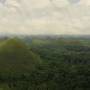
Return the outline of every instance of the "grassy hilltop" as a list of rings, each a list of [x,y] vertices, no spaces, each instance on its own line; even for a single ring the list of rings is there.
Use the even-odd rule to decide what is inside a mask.
[[[36,67],[38,63],[39,64],[41,61],[39,56],[34,53],[30,50],[28,48],[23,42],[17,39],[12,39],[5,41],[1,43],[0,48],[0,72],[4,72],[4,71],[8,73],[8,72],[12,72],[10,73],[15,72],[22,72],[31,70]]]

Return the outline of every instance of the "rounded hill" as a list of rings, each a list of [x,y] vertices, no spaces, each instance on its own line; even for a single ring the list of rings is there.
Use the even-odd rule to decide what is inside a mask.
[[[23,71],[24,72],[29,71],[33,69],[42,62],[41,61],[41,60],[39,56],[34,53],[29,49],[28,48],[25,44],[25,42],[24,44],[21,40],[17,39],[9,39],[11,40],[7,40],[2,43],[1,42],[0,49],[0,71],[2,71],[2,70],[6,72],[10,71],[11,72],[22,72]]]

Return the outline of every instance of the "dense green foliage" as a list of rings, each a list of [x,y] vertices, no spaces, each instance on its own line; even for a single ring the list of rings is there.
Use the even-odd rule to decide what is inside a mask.
[[[88,40],[83,40],[79,39],[75,40],[69,39],[32,39],[32,42],[28,37],[28,40],[24,41],[18,39],[14,39],[4,40],[0,42],[0,90],[90,90],[90,47],[90,41]]]

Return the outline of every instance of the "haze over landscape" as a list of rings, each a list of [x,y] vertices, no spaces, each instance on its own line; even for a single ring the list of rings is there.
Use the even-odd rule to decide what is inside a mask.
[[[7,33],[12,34],[90,34],[90,22],[89,24],[90,18],[90,0],[0,0],[0,33],[7,34]]]
[[[90,21],[90,0],[0,0],[0,90],[90,90]]]

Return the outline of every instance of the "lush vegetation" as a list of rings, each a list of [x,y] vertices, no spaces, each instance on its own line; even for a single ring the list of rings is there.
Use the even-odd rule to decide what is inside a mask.
[[[84,39],[86,40],[80,38],[78,39],[68,39],[62,38],[64,39],[58,38],[59,39],[53,38],[29,38],[25,38],[23,39],[9,39],[1,40],[0,43],[0,90],[90,90],[90,42],[88,39]]]

